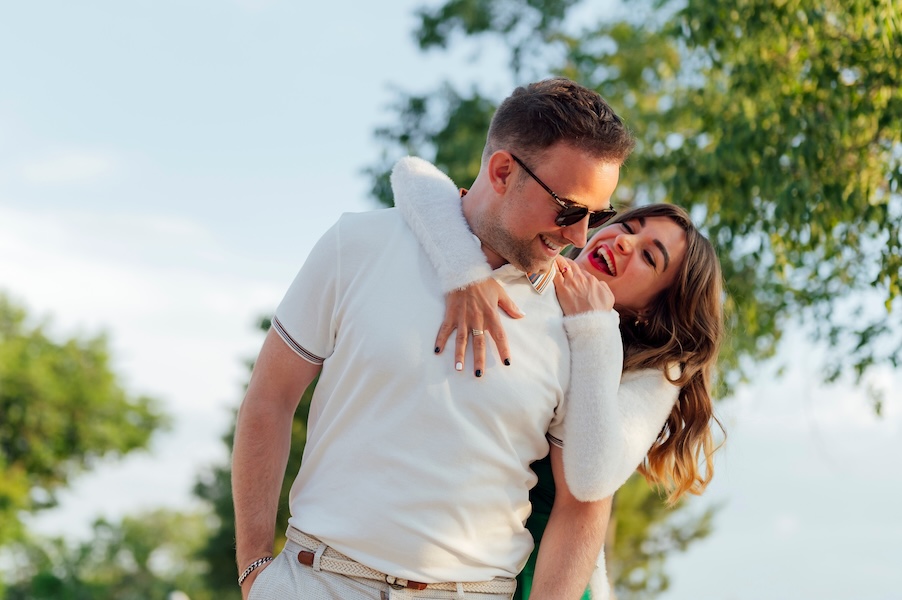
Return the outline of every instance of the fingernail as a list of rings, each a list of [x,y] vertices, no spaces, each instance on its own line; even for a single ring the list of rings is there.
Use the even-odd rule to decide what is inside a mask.
[[[505,358],[504,361],[503,361],[506,366],[510,366],[511,363],[509,358]]]
[[[463,366],[462,362],[457,362],[455,366],[455,369],[458,371],[462,371],[463,367]]]
[[[477,377],[481,377],[482,373],[482,370],[477,369],[475,372],[475,376]]]
[[[435,347],[434,351],[437,355],[440,351],[440,348],[439,347]]]

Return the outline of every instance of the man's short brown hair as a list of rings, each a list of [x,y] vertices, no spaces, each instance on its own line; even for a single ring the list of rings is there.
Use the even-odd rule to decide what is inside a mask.
[[[495,151],[505,149],[528,158],[535,156],[556,143],[563,142],[594,157],[619,164],[624,162],[634,147],[634,139],[622,121],[598,93],[565,78],[553,78],[519,87],[501,103],[492,119],[483,156],[484,161]]]

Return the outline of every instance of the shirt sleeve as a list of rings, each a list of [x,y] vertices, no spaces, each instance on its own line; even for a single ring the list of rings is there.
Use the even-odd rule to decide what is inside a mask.
[[[392,175],[392,185],[395,192],[395,203],[405,221],[414,233],[437,272],[443,294],[491,277],[492,271],[477,239],[470,229],[463,215],[460,198],[456,191],[448,195],[433,195],[418,193],[417,184],[421,176],[449,179],[428,162],[414,157],[408,157],[396,163]]]
[[[566,435],[565,420],[567,398],[564,398],[564,407],[560,407],[555,412],[546,434],[547,441],[551,444],[563,448],[564,446],[564,436]]]
[[[646,369],[622,374],[622,345],[616,321],[592,321],[592,316],[599,313],[585,313],[565,318],[565,327],[571,347],[571,379],[565,423],[566,441],[563,451],[565,477],[571,493],[581,501],[599,500],[613,494],[637,468],[660,432],[679,394],[679,388],[668,381],[662,370]],[[616,350],[610,340],[616,340]]]
[[[273,327],[287,345],[300,356],[311,363],[320,364],[333,353],[337,328],[336,310],[341,263],[340,246],[340,220],[322,236],[311,251],[276,310],[273,320]]]

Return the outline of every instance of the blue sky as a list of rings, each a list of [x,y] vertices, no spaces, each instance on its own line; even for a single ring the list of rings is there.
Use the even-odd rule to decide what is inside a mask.
[[[227,429],[247,374],[242,361],[255,355],[261,341],[253,322],[276,305],[317,237],[343,212],[373,208],[361,170],[379,157],[372,130],[391,121],[392,85],[411,91],[427,91],[443,80],[481,81],[486,91],[501,97],[511,88],[497,53],[420,54],[411,40],[415,0],[322,3],[314,8],[281,0],[88,1],[36,1],[0,4],[0,287],[29,308],[36,317],[50,317],[56,335],[109,333],[117,370],[130,392],[158,396],[175,419],[174,431],[157,437],[149,451],[80,478],[59,508],[32,523],[40,531],[80,536],[95,516],[115,517],[155,506],[190,507],[190,489],[199,470],[227,458],[219,437]],[[880,369],[868,381],[891,391],[882,420],[868,412],[864,391],[846,382],[828,389],[817,384],[818,350],[799,333],[790,337],[783,354],[794,365],[782,380],[763,366],[752,383],[718,409],[730,433],[712,487],[695,506],[723,503],[712,537],[669,562],[674,585],[664,599],[847,598],[882,600],[899,597],[902,521],[896,508],[902,489],[902,406],[899,375]]]

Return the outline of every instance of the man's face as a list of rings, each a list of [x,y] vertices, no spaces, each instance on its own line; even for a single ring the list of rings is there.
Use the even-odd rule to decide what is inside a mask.
[[[494,267],[509,262],[524,271],[533,273],[547,271],[562,248],[569,244],[581,247],[587,243],[588,216],[574,224],[563,227],[556,225],[555,220],[561,208],[546,190],[523,170],[515,161],[509,158],[510,182],[494,205],[479,218],[474,228],[481,240]],[[619,164],[601,160],[565,144],[559,143],[545,151],[540,157],[524,161],[534,174],[561,198],[584,205],[593,211],[609,208],[611,197],[619,179]]]

